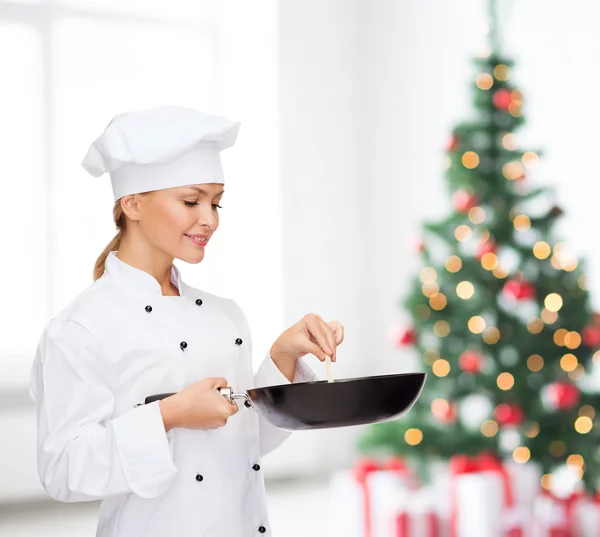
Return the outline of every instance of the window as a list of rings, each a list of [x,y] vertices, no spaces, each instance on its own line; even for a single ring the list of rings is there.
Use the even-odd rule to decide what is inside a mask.
[[[5,328],[0,339],[0,356],[32,356],[44,324],[90,284],[95,260],[116,231],[112,221],[112,193],[108,176],[93,178],[79,165],[89,146],[115,113],[169,102],[224,114],[243,123],[237,145],[222,154],[227,175],[220,229],[199,267],[176,261],[189,284],[235,299],[246,311],[252,330],[257,364],[281,328],[280,217],[276,137],[275,12],[271,2],[249,7],[240,0],[221,2],[214,0],[53,0],[25,0],[0,3],[0,66],[3,77],[0,86],[0,139],[3,155],[3,209],[0,213],[3,241],[0,281],[13,283],[3,288],[0,321]]]

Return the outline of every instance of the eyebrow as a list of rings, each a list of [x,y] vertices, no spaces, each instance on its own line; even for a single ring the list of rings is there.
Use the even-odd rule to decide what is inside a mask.
[[[197,191],[202,194],[209,195],[209,193],[205,190],[198,187],[192,186],[188,186],[187,188],[196,190]],[[224,192],[224,190],[221,190],[221,191],[214,194],[216,196],[222,195]]]

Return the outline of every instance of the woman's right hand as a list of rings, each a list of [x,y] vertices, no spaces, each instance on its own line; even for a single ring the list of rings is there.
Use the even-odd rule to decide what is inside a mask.
[[[238,408],[237,403],[231,403],[220,393],[219,388],[227,387],[227,379],[218,377],[209,377],[193,383],[177,393],[159,401],[165,427],[167,431],[174,427],[193,429],[214,429],[224,426],[232,415],[237,414]]]

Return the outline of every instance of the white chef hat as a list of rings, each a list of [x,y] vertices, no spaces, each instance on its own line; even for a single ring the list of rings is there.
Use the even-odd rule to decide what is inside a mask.
[[[115,201],[124,195],[201,183],[224,183],[220,151],[232,146],[236,140],[240,124],[222,116],[209,114],[186,107],[165,105],[121,114],[114,117],[103,132],[91,145],[81,164],[95,178],[109,172]]]

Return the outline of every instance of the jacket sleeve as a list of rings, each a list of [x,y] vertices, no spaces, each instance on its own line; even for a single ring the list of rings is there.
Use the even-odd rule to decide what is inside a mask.
[[[291,384],[289,380],[277,367],[267,352],[255,375],[253,370],[252,357],[252,338],[246,315],[237,303],[232,300],[236,322],[241,329],[245,340],[248,344],[249,354],[249,360],[248,369],[253,380],[253,387],[258,387]],[[259,414],[259,427],[260,449],[261,456],[265,456],[278,447],[290,436],[291,432],[282,430],[274,426]],[[306,364],[302,359],[298,359],[293,383],[315,381],[320,380]]]
[[[86,328],[73,320],[61,321],[53,319],[49,322],[40,339],[31,371],[29,390],[37,408],[37,464],[41,484],[53,499],[65,502],[89,501],[123,493],[134,493],[145,498],[157,497],[167,491],[178,471],[174,463],[158,402],[133,408],[113,419],[114,399],[109,380],[110,370],[95,339]]]

